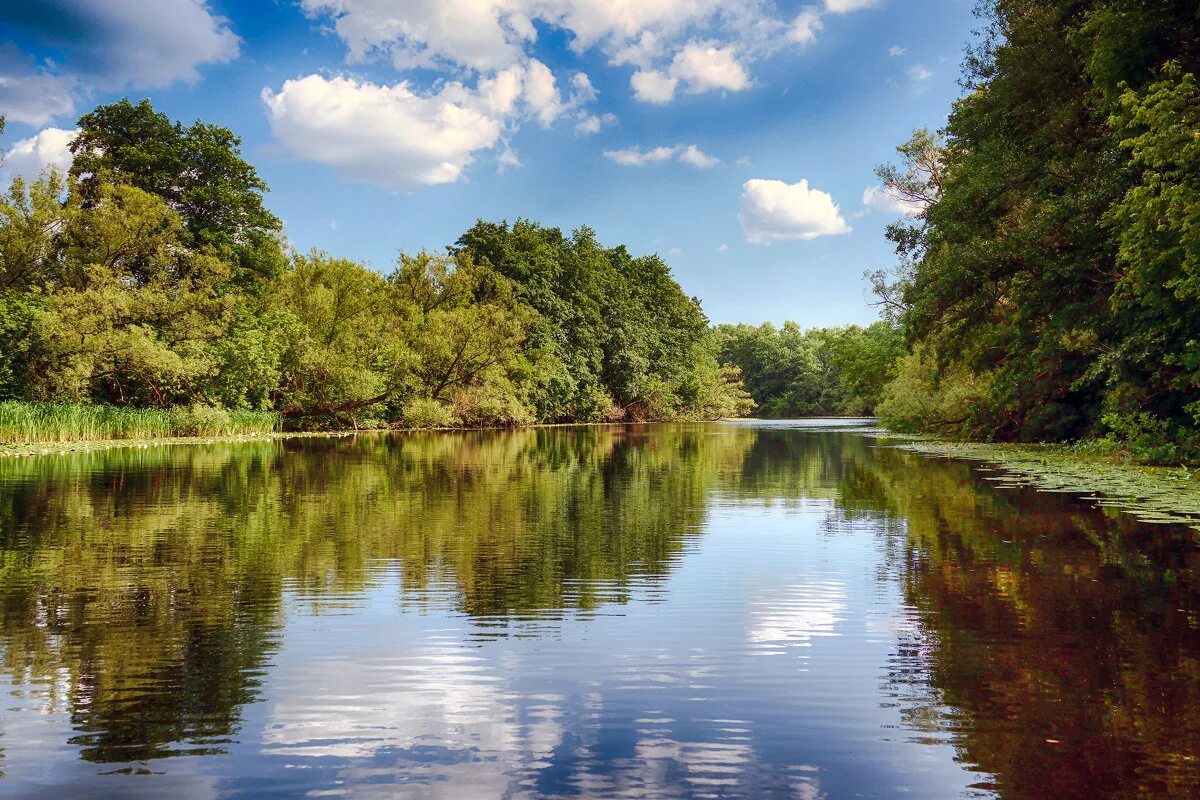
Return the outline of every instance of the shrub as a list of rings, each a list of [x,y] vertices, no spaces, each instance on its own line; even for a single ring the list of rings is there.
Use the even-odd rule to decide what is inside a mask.
[[[455,422],[452,410],[441,402],[431,398],[420,397],[411,399],[403,407],[403,420],[407,426],[415,428],[440,428],[451,427]]]

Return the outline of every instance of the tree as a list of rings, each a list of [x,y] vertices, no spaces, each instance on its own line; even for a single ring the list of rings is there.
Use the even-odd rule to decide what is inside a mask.
[[[79,132],[70,145],[74,158],[71,174],[81,179],[81,186],[87,198],[94,198],[102,179],[127,184],[159,196],[184,219],[193,247],[210,247],[230,257],[240,269],[260,274],[273,274],[282,266],[277,237],[283,224],[262,205],[267,186],[240,153],[241,140],[226,128],[198,121],[187,128],[155,110],[147,99],[134,104],[127,98],[85,114],[78,120]]]
[[[968,56],[964,81],[968,94],[955,103],[940,140],[921,130],[901,150],[908,166],[882,170],[891,190],[910,199],[927,198],[917,221],[889,229],[900,259],[898,282],[875,276],[885,306],[902,325],[921,364],[933,371],[928,386],[960,384],[943,376],[974,375],[988,388],[968,402],[964,434],[998,440],[1069,440],[1105,434],[1118,419],[1124,436],[1139,437],[1127,422],[1142,419],[1148,434],[1192,441],[1199,394],[1192,367],[1198,330],[1191,324],[1190,252],[1195,252],[1194,134],[1196,129],[1194,77],[1200,63],[1195,5],[1165,0],[1091,0],[1087,2],[994,0],[980,5],[988,26],[983,43]]]

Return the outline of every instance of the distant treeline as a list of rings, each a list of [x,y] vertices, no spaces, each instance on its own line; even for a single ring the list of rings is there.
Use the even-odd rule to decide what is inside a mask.
[[[904,341],[898,330],[888,322],[878,322],[868,327],[852,326],[803,330],[794,321],[777,328],[769,323],[757,327],[748,325],[719,325],[714,332],[720,361],[738,366],[760,416],[778,418],[817,416],[855,416],[875,414],[885,387],[894,376],[898,358],[904,353]]]
[[[1194,0],[992,0],[980,4],[986,36],[965,60],[965,96],[955,103],[943,132],[920,132],[901,149],[905,164],[880,170],[891,192],[906,201],[915,218],[889,229],[901,260],[898,274],[874,276],[882,301],[906,335],[910,347],[879,411],[893,425],[953,435],[1004,441],[1098,441],[1146,460],[1168,462],[1200,459],[1200,84],[1200,8]]]
[[[284,244],[281,221],[262,205],[266,186],[240,154],[240,140],[228,130],[201,122],[186,127],[155,111],[148,101],[101,106],[80,119],[69,175],[48,172],[29,184],[17,178],[0,204],[0,401],[97,403],[130,407],[276,412],[287,427],[513,425],[550,422],[716,418],[747,413],[751,406],[736,370],[719,365],[713,336],[698,301],[685,295],[662,259],[601,246],[587,227],[570,235],[529,222],[474,225],[443,255],[402,255],[388,274],[322,252],[294,253]]]

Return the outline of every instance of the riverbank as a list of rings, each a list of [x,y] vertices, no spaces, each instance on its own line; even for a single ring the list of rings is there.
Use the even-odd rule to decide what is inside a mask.
[[[895,448],[915,452],[927,457],[963,460],[981,463],[979,470],[1000,487],[1030,486],[1042,491],[1074,494],[1103,508],[1130,514],[1147,523],[1183,523],[1200,531],[1200,469],[1141,465],[1115,456],[1085,453],[1071,446],[1043,444],[1009,444],[949,442],[886,434],[882,435]]]
[[[1042,491],[1075,494],[1099,507],[1130,514],[1148,523],[1183,523],[1200,530],[1200,469],[1140,465],[1116,456],[1083,452],[1070,446],[1042,444],[1003,444],[942,441],[881,431],[877,434],[885,446],[913,452],[929,458],[963,460],[978,463],[978,471],[1000,488],[1030,486]],[[69,440],[46,439],[21,442],[0,442],[0,457],[56,455],[120,448],[143,448],[184,444],[209,444],[266,441],[277,439],[350,436],[360,433],[382,433],[390,429],[292,432],[275,429],[235,433],[196,434],[183,436],[134,436]],[[392,432],[413,432],[481,430],[457,428],[442,429],[404,428]],[[763,420],[741,418],[724,421],[729,423],[752,424]],[[573,427],[578,424],[540,424],[527,427]],[[593,423],[604,425],[627,425],[636,423]]]
[[[276,433],[282,430],[281,417],[275,412],[235,410],[199,405],[165,408],[137,408],[90,403],[10,401],[0,403],[0,446],[123,440],[157,440],[173,438],[250,436]]]

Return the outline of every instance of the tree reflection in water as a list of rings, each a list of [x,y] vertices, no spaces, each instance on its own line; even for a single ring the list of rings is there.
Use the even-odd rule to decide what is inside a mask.
[[[1192,797],[1200,791],[1200,645],[1196,548],[1191,530],[1142,524],[1069,497],[990,487],[970,466],[887,449],[862,433],[737,425],[674,425],[299,439],[250,444],[136,448],[0,461],[0,648],[12,695],[4,731],[12,738],[32,713],[66,715],[69,748],[86,761],[153,771],[161,756],[229,754],[238,764],[311,757],[348,783],[372,782],[370,769],[430,777],[442,793],[701,795],[705,792],[818,797],[854,780],[800,752],[818,747],[795,726],[808,719],[786,697],[834,636],[861,662],[880,638],[887,648],[867,668],[880,674],[878,719],[852,720],[879,739],[952,746],[980,792],[1008,797]],[[815,516],[819,549],[867,573],[867,585],[846,568],[767,582],[770,569],[818,569],[791,562],[795,519]],[[759,531],[744,565],[697,560],[713,528],[736,523]],[[636,607],[658,607],[661,640],[647,640]],[[492,653],[488,643],[524,638],[528,648]],[[698,697],[708,698],[704,716],[677,718]],[[597,664],[587,637],[603,642],[612,663]],[[297,786],[310,789],[326,780],[308,773]],[[765,536],[775,518],[787,535]]]

